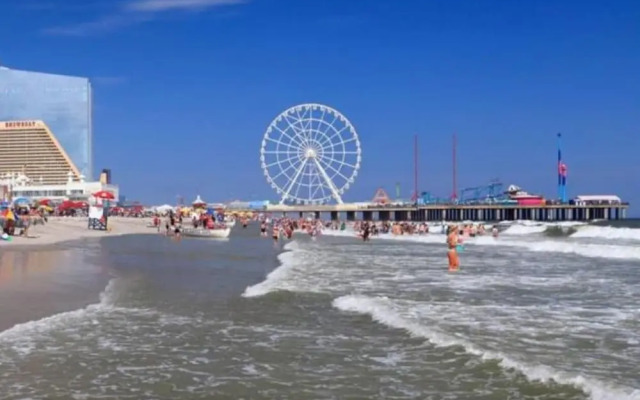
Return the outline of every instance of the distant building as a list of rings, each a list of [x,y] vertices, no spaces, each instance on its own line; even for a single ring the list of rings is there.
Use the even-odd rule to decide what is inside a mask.
[[[73,178],[73,174],[69,171],[67,182],[60,184],[47,184],[41,183],[23,174],[16,173],[0,175],[0,189],[2,189],[2,200],[9,200],[21,197],[37,200],[46,198],[53,201],[74,200],[86,200],[90,198],[92,194],[101,191],[107,191],[112,193],[117,200],[119,197],[119,188],[117,185],[105,184],[99,181],[84,181],[84,179],[76,180]]]
[[[46,124],[41,121],[8,121],[0,123],[0,175],[7,174],[19,174],[27,176],[37,183],[47,185],[54,185],[65,184],[69,178],[69,173],[74,180],[79,181],[84,177]]]
[[[54,135],[73,165],[77,168],[77,175],[83,175],[93,179],[92,158],[92,90],[90,82],[87,78],[14,70],[0,66],[0,121],[42,121]],[[3,158],[19,148],[7,149],[2,146]],[[35,148],[31,153],[35,158]],[[39,176],[37,172],[32,176]]]

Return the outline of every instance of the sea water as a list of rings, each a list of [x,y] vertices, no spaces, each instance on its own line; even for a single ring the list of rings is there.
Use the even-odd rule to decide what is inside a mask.
[[[640,229],[589,225],[551,227],[547,224],[513,223],[497,239],[482,236],[466,240],[459,273],[447,273],[447,251],[444,235],[380,236],[363,243],[350,231],[327,231],[314,241],[302,233],[275,246],[270,239],[260,239],[258,226],[236,227],[228,241],[187,240],[177,243],[158,235],[105,239],[90,249],[74,248],[65,263],[82,263],[60,287],[75,279],[85,282],[91,274],[110,277],[96,303],[24,322],[0,332],[0,383],[4,398],[174,398],[319,399],[329,398],[432,399],[640,399]],[[52,293],[51,303],[61,297]]]

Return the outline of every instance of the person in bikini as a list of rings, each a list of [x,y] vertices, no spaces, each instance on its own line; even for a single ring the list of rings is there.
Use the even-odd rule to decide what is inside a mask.
[[[267,226],[266,222],[263,221],[260,226],[261,236],[267,236]]]
[[[459,268],[459,260],[457,250],[457,245],[459,244],[458,231],[458,227],[454,225],[449,227],[447,238],[448,252],[449,272],[457,271]]]

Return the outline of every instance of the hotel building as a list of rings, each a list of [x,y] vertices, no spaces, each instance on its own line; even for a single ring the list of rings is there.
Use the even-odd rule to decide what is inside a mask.
[[[72,172],[78,176],[93,177],[92,161],[92,89],[89,79],[85,78],[26,71],[15,70],[0,66],[0,121],[12,121],[17,123],[23,121],[37,121],[40,128],[44,126],[49,135],[55,138],[57,147],[64,149],[65,158],[76,168]],[[8,156],[8,152],[3,145],[3,158]],[[40,171],[34,171],[33,176],[40,176]],[[55,172],[42,177],[50,176],[53,180]]]
[[[4,174],[18,173],[29,177],[34,181],[41,184],[52,185],[65,184],[70,177],[77,181],[85,179],[46,124],[42,121],[9,121],[0,123],[0,148],[2,152],[0,159],[0,176]]]
[[[49,128],[43,121],[5,121],[0,123],[0,148],[2,152],[0,159],[0,189],[4,201],[10,198],[25,197],[35,199],[46,198],[53,200],[76,199],[86,199],[93,193],[103,190],[111,191],[116,198],[119,194],[118,187],[110,182],[110,171],[106,170],[102,173],[99,181],[86,181],[84,176],[75,165]]]
[[[110,172],[101,174],[99,181],[92,181],[92,115],[91,86],[88,79],[57,75],[12,70],[0,66],[0,163],[0,197],[4,200],[20,197],[36,199],[47,198],[51,200],[86,199],[93,193],[102,190],[111,191],[117,199],[119,195],[118,187],[110,183]]]

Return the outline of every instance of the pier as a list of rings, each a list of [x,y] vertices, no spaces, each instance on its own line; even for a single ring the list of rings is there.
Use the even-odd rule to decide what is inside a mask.
[[[358,220],[379,221],[414,221],[418,222],[439,221],[501,221],[524,220],[544,222],[565,221],[622,220],[627,218],[628,202],[619,204],[596,204],[582,205],[560,204],[535,205],[531,206],[502,204],[485,204],[463,205],[448,204],[426,205],[371,205],[349,204],[327,205],[300,205],[296,206],[280,205],[269,205],[260,210],[229,209],[229,211],[256,211],[272,213],[294,218],[312,215],[319,219],[343,220],[352,221]]]

